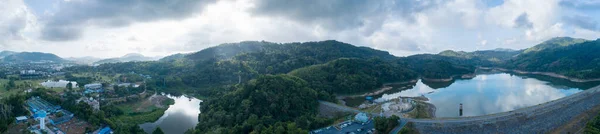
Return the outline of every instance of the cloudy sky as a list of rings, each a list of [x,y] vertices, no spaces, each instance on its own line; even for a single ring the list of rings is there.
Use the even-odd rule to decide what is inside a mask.
[[[469,51],[502,48],[520,49],[529,47],[553,37],[566,36],[589,39],[600,39],[600,1],[596,0],[0,0],[0,50],[49,52],[64,57],[80,57],[84,56],[105,57],[114,57],[132,53],[140,53],[151,56],[158,56],[186,52],[191,52],[219,44],[252,40],[278,42],[298,42],[328,40],[336,40],[359,46],[366,46],[387,51],[398,56],[403,56],[420,53],[436,53],[448,49]]]

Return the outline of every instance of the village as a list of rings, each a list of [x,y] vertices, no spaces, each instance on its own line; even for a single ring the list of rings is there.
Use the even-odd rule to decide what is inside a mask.
[[[28,114],[21,115],[14,118],[14,122],[8,129],[7,133],[63,134],[78,133],[105,134],[113,133],[113,129],[107,124],[99,124],[95,125],[77,116],[71,111],[66,109],[64,103],[51,103],[54,101],[46,100],[47,96],[57,96],[58,100],[65,101],[72,100],[73,105],[87,105],[92,112],[97,114],[99,112],[104,113],[101,109],[102,105],[110,105],[114,104],[121,109],[127,109],[126,106],[119,105],[136,105],[140,103],[144,103],[145,108],[141,106],[131,111],[136,113],[140,113],[154,111],[153,109],[162,109],[167,108],[161,104],[169,98],[158,95],[149,95],[143,85],[145,79],[152,78],[147,75],[132,73],[119,76],[114,79],[108,80],[102,78],[89,80],[89,83],[83,84],[64,79],[82,78],[87,74],[78,74],[74,76],[60,72],[47,73],[47,72],[32,70],[22,70],[15,74],[9,74],[7,75],[18,76],[19,80],[14,81],[18,84],[18,92],[12,94],[23,94],[28,96],[23,106],[27,111]],[[3,87],[7,88],[10,82],[0,83]],[[38,90],[44,90],[43,93],[35,92]],[[128,78],[133,76],[137,78],[128,80]],[[74,99],[68,99],[68,98],[78,97]]]

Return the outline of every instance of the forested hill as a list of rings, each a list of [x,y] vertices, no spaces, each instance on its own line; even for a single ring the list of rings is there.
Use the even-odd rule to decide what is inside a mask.
[[[67,62],[67,60],[65,60],[55,55],[50,53],[32,52],[19,52],[17,53],[13,53],[9,55],[7,55],[1,59],[4,62],[22,63],[27,62],[53,62],[58,63],[63,62]]]
[[[564,47],[575,44],[586,42],[588,40],[583,39],[567,37],[556,37],[551,39],[550,39],[539,44],[535,46],[524,50],[523,54],[524,53],[536,52],[548,49],[552,49]]]
[[[591,79],[600,78],[600,61],[599,42],[598,40],[592,41],[582,39],[567,37],[556,37],[543,42],[535,46],[523,50],[513,51],[498,51],[492,50],[469,52],[447,50],[438,54],[438,56],[445,56],[444,60],[452,63],[465,65],[491,67],[499,67],[527,71],[548,72],[555,73],[581,79]],[[417,58],[435,57],[431,55],[415,55],[410,57],[419,57]],[[423,69],[425,70],[432,71],[432,69]]]
[[[288,73],[307,81],[310,87],[318,91],[326,91],[331,94],[338,93],[354,93],[367,91],[381,87],[383,83],[405,81],[413,80],[418,78],[418,74],[403,65],[395,64],[376,59],[365,60],[363,59],[353,59],[343,58],[328,62],[328,63],[301,68]]]
[[[475,66],[471,64],[473,62],[467,59],[456,58],[444,56],[428,54],[421,54],[417,55],[414,55],[406,57],[399,58],[396,62],[402,65],[407,65],[408,68],[415,71],[425,78],[432,79],[447,79],[456,76],[460,76],[466,74],[473,74],[475,70]]]
[[[465,60],[468,60],[469,64],[477,66],[494,66],[504,64],[505,61],[515,57],[517,55],[523,52],[523,50],[483,50],[471,52],[457,51],[447,50],[439,53],[438,55],[450,57],[453,57],[454,61],[457,58]]]
[[[505,67],[513,69],[528,71],[553,72],[577,78],[600,78],[600,40],[593,41],[588,41],[580,43],[565,45],[561,47],[548,48],[538,51],[532,51],[528,53],[523,53],[508,61]],[[535,47],[537,47],[546,44],[541,44]]]
[[[318,104],[316,91],[308,87],[307,82],[297,77],[283,74],[279,75],[264,75],[245,84],[233,87],[232,92],[227,93],[221,97],[207,100],[202,103],[201,113],[199,116],[199,122],[193,133],[223,133],[232,134],[265,133],[290,133],[297,134],[308,133],[308,130],[315,129],[333,123],[332,120],[325,119],[317,117]]]
[[[228,43],[213,47],[208,48],[186,56],[187,59],[198,61],[205,60],[223,60],[235,58],[260,58],[263,56],[287,56],[285,57],[272,57],[275,58],[304,57],[311,57],[303,60],[311,60],[322,63],[342,57],[353,58],[377,58],[389,60],[397,58],[385,51],[381,51],[366,47],[359,47],[349,44],[333,40],[327,40],[327,41],[292,43],[276,43],[261,41],[246,41],[238,43]],[[303,59],[294,59],[298,61]],[[239,55],[245,55],[242,57]]]

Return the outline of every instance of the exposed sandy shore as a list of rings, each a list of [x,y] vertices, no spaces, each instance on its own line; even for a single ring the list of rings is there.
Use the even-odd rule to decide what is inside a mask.
[[[592,79],[582,79],[570,77],[563,75],[550,72],[531,72],[519,70],[512,69],[508,69],[495,67],[479,67],[477,68],[486,69],[492,69],[499,70],[505,72],[512,72],[520,74],[530,74],[543,75],[557,78],[566,79],[573,82],[587,82],[600,81],[600,78]]]
[[[337,100],[342,99],[354,97],[361,97],[372,96],[381,94],[386,91],[393,89],[394,88],[389,85],[396,84],[402,84],[415,83],[419,80],[418,79],[414,79],[414,80],[400,82],[392,83],[387,83],[382,85],[384,86],[375,91],[362,94],[354,95],[338,95]]]
[[[468,79],[473,78],[477,75],[473,73],[471,74],[455,75],[454,75],[449,78],[443,78],[439,79],[427,78],[423,77],[420,79],[426,80],[424,81],[439,82],[448,82],[453,80],[457,77],[460,76],[460,78],[464,79]]]

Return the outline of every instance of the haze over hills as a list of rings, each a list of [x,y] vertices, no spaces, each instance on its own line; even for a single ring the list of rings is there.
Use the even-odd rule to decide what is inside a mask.
[[[141,54],[137,53],[130,53],[123,56],[115,58],[111,58],[95,61],[97,62],[93,62],[94,65],[96,65],[108,63],[128,62],[135,61],[152,61],[160,59],[160,57],[147,57]]]

